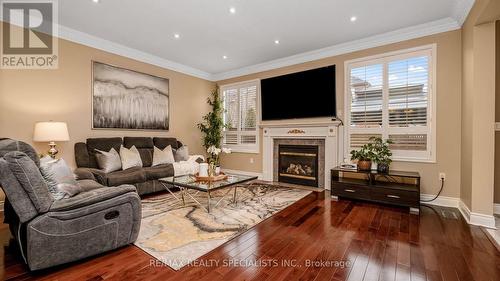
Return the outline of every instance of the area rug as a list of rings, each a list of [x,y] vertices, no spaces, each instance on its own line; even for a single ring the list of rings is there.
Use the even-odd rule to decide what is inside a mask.
[[[135,245],[171,268],[178,270],[231,239],[243,233],[248,229],[311,193],[311,191],[258,183],[244,187],[240,185],[237,189],[237,205],[232,204],[232,196],[226,196],[217,207],[213,207],[210,213],[188,200],[185,207],[169,193],[142,201],[142,220],[140,233]],[[213,193],[212,206],[222,197],[226,190],[221,190]],[[206,203],[206,193],[200,192],[194,197],[202,203]]]

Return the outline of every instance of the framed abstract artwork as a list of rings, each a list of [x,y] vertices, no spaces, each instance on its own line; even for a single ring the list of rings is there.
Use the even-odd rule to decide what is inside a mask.
[[[169,130],[169,79],[138,72],[94,61],[92,63],[92,129],[99,129],[151,130]]]

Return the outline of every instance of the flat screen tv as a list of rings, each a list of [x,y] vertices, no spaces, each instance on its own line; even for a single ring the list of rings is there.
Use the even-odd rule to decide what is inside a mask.
[[[262,120],[274,120],[303,118],[324,117],[336,117],[336,95],[335,72],[335,65],[326,67],[270,78],[261,80],[261,100]]]

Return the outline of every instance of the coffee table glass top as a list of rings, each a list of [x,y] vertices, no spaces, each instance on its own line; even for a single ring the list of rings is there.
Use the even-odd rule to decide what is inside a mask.
[[[192,175],[186,175],[171,177],[164,178],[158,179],[169,184],[170,184],[187,188],[192,189],[203,191],[209,191],[219,189],[237,184],[243,183],[257,179],[257,176],[252,176],[233,174],[227,174],[228,178],[224,180],[210,182],[204,181],[196,181],[196,177]]]

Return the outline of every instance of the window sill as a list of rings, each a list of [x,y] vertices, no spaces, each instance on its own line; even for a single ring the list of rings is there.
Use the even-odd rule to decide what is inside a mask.
[[[260,153],[259,148],[249,148],[233,146],[224,146],[222,147],[231,149],[231,153],[241,153],[254,154],[258,154]]]
[[[399,162],[414,163],[419,164],[417,163],[428,164],[435,164],[438,162],[434,159],[424,159],[406,158],[400,158],[394,157],[392,160],[395,162]]]

